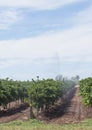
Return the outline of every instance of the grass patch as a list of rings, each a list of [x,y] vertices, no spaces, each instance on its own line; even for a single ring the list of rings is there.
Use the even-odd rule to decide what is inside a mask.
[[[52,124],[46,124],[40,121],[36,120],[31,120],[26,122],[20,121],[22,120],[16,121],[14,121],[9,123],[1,124],[0,126],[0,130],[92,130],[92,120],[91,119],[87,119],[89,120],[85,120],[83,123],[75,124],[64,125]]]

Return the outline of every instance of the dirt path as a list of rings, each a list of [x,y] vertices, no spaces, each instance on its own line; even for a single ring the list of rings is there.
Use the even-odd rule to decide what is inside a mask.
[[[60,124],[65,123],[75,123],[79,122],[84,119],[83,106],[81,98],[79,95],[79,89],[77,86],[75,93],[73,97],[69,103],[70,104],[66,105],[64,109],[65,109],[63,115],[61,117],[57,118],[51,120],[51,122],[60,123]]]

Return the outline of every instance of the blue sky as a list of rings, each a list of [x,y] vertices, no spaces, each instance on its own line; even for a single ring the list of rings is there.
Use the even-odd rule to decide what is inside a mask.
[[[92,76],[92,71],[91,67],[92,63],[92,10],[92,0],[64,0],[66,1],[58,0],[19,0],[21,1],[15,0],[0,0],[0,78],[4,78],[8,77],[13,79],[22,80],[30,80],[38,75],[42,78],[55,78],[56,75],[61,74],[65,76],[71,77],[79,74],[81,78],[86,78],[84,77]]]

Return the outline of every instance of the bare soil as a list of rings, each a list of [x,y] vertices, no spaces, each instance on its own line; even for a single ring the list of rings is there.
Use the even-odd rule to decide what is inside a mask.
[[[27,104],[22,104],[17,107],[13,107],[13,108],[9,110],[3,111],[0,113],[0,123],[5,123],[16,120],[28,120],[29,118],[29,108]]]
[[[55,118],[51,120],[51,122],[60,123],[60,124],[67,123],[65,124],[70,123],[77,123],[83,120],[84,119],[85,119],[84,109],[81,96],[79,96],[79,88],[76,88],[74,94],[75,95],[72,95],[72,98],[68,99],[68,101],[65,105],[64,109],[62,111],[61,109],[61,114],[63,112],[62,116],[58,117]],[[71,95],[72,94],[74,93],[71,93]]]

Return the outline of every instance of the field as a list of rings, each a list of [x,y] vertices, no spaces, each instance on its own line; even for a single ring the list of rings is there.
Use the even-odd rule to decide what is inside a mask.
[[[20,121],[15,121],[8,123],[0,125],[0,130],[92,130],[92,120],[86,120],[81,123],[75,124],[65,124],[61,125],[57,124],[50,123],[52,124],[47,124],[36,120],[32,120],[25,122],[18,120]]]
[[[80,96],[79,92],[79,87],[75,87],[69,91],[68,92],[64,101],[65,102],[57,102],[56,106],[55,106],[47,113],[43,116],[44,115],[41,115],[37,117],[39,119],[29,119],[30,111],[29,107],[25,105],[23,105],[17,108],[11,109],[2,114],[1,112],[0,117],[0,130],[70,130],[92,130],[92,119],[91,121],[92,115],[92,107],[89,112],[84,108],[88,108],[83,105],[81,94]],[[88,120],[88,116],[90,117]]]
[[[41,120],[47,123],[51,123],[64,124],[68,124],[72,123],[72,124],[81,122],[82,121],[87,118],[86,115],[84,106],[82,102],[81,96],[79,94],[79,88],[73,88],[68,94],[67,92],[67,97],[63,104],[61,102],[60,104],[58,103],[56,107],[55,107],[48,113],[44,116],[38,117]],[[26,121],[29,120],[30,111],[29,107],[25,106],[20,106],[20,107],[16,109],[16,108],[6,112],[7,113],[0,114],[0,123],[7,123],[11,121],[20,120]],[[90,115],[92,115],[91,112]],[[88,116],[88,111],[87,114]]]

